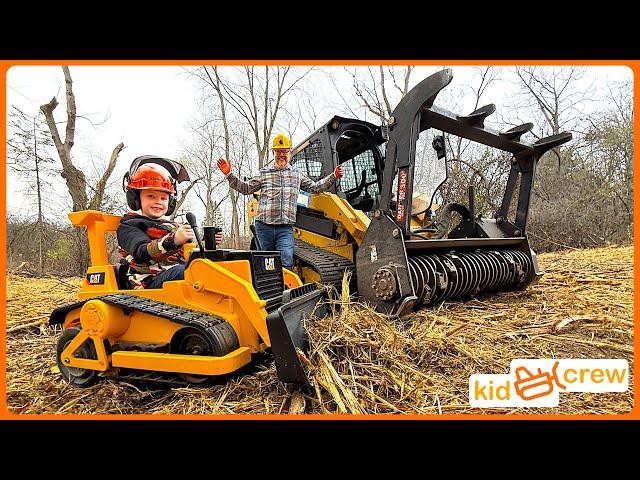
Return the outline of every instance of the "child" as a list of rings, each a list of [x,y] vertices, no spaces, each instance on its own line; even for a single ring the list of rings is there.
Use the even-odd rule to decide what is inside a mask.
[[[161,288],[164,281],[184,279],[185,261],[183,245],[194,238],[194,232],[189,225],[180,225],[169,220],[168,215],[172,215],[176,205],[176,182],[167,169],[157,163],[145,163],[136,167],[135,172],[125,175],[127,201],[130,208],[139,212],[130,212],[123,216],[117,231],[117,237],[120,248],[120,253],[129,263],[128,278],[133,289],[152,288]],[[222,234],[218,234],[215,242],[220,243]],[[176,161],[170,164],[178,166]]]

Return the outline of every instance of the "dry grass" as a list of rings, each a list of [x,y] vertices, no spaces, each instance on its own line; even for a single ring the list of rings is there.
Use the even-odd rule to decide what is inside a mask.
[[[50,370],[55,363],[55,342],[60,330],[44,324],[52,308],[75,300],[79,279],[35,279],[8,275],[7,287],[7,405],[13,413],[94,414],[276,414],[304,408],[305,413],[423,414],[520,413],[607,414],[629,412],[633,405],[633,388],[623,393],[562,393],[557,409],[474,409],[468,405],[468,378],[473,373],[507,373],[513,358],[626,358],[633,369],[633,247],[614,247],[539,255],[539,263],[546,273],[540,282],[525,291],[496,294],[467,301],[448,302],[392,322],[364,305],[346,304],[340,311],[308,325],[313,348],[305,360],[316,390],[306,398],[305,408],[278,380],[270,362],[209,388],[181,388],[157,392],[107,378],[89,389],[75,389]]]

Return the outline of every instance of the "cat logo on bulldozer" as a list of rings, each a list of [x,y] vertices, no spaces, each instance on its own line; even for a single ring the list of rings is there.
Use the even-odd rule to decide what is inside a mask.
[[[271,271],[275,270],[275,258],[273,257],[268,257],[270,258],[265,258],[265,268],[267,271]]]
[[[105,273],[103,272],[99,272],[101,273],[97,273],[87,274],[87,280],[90,285],[104,284],[105,282]]]

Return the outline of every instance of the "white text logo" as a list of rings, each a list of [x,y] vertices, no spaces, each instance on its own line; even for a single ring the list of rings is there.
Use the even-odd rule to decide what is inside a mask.
[[[628,388],[628,361],[623,359],[516,359],[511,362],[509,374],[472,374],[469,380],[469,397],[471,406],[483,408],[496,407],[558,407],[560,393],[575,392],[625,392]]]

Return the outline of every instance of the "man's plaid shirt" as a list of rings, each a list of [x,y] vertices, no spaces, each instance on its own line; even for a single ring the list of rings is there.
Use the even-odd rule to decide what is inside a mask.
[[[271,167],[267,167],[260,169],[259,174],[244,182],[232,173],[227,174],[230,187],[245,195],[261,190],[258,209],[256,219],[268,224],[294,224],[296,220],[297,199],[300,190],[316,193],[327,190],[336,181],[333,173],[324,178],[314,182],[304,175],[288,166],[281,170]]]

